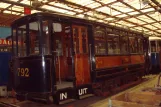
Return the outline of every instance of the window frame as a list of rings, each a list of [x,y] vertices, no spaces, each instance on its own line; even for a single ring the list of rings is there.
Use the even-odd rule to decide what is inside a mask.
[[[132,33],[130,32],[128,33],[129,37],[128,35],[129,43],[129,52],[131,55],[135,54],[139,54],[138,49],[138,37],[136,33]],[[137,50],[136,51],[135,53],[132,53],[130,49],[131,48],[130,43],[130,36],[132,39],[133,37],[135,42],[134,45],[136,42],[137,47],[133,47]],[[136,41],[136,39],[137,39],[137,40]]]
[[[95,30],[93,31],[95,31],[93,36],[94,38],[94,49],[95,55],[99,56],[101,55],[105,56],[103,55],[107,55],[107,41],[106,34],[107,36],[106,27],[105,29],[101,26],[95,26],[94,28]],[[99,41],[100,44],[100,40],[97,40],[95,39],[96,37],[95,33],[100,31],[101,32],[104,32],[104,39],[105,39],[104,43],[105,47],[104,46],[105,52],[106,53],[102,54],[96,53],[96,48],[95,50],[96,42],[97,41]]]
[[[38,29],[39,39],[39,47],[38,45],[39,50],[39,54],[35,54],[36,56],[41,55],[43,55],[42,51],[42,47],[41,45],[43,40],[42,35],[42,29],[43,31],[42,26],[42,19],[41,17],[37,18],[35,17],[31,19],[30,18],[26,20],[26,21],[22,23],[18,23],[14,26],[12,28],[12,42],[14,42],[13,39],[13,30],[16,30],[16,52],[15,54],[13,49],[12,51],[13,55],[18,57],[22,57],[20,56],[18,56],[18,51],[19,53],[18,49],[19,51],[18,42],[18,31],[19,27],[24,25],[25,27],[26,25],[26,38],[25,36],[26,42],[26,53],[25,51],[26,55],[27,56],[21,56],[24,57],[33,56],[35,55],[31,55],[30,48],[30,41],[31,43],[30,38],[30,33],[29,35],[30,28],[29,24],[33,22],[38,22],[38,27],[39,31]],[[14,43],[12,43],[12,50],[14,47]]]
[[[144,41],[143,37],[139,36],[138,37],[138,54],[143,54],[144,52],[144,47],[143,44],[144,46]],[[142,51],[140,51],[139,46],[143,46],[142,47]],[[139,43],[139,38],[141,41],[141,45]]]
[[[129,53],[129,41],[128,32],[124,31],[121,31],[120,36],[120,52],[121,50],[120,54],[123,55],[128,55]],[[122,52],[122,44],[121,46],[122,42],[123,39],[121,38],[126,37],[127,41],[126,42],[127,47],[125,48],[127,48],[127,52],[125,53]]]
[[[109,35],[108,33],[107,37],[107,41],[106,39],[107,45],[108,50],[106,51],[108,51],[108,55],[120,55],[121,54],[120,43],[120,35],[113,33],[109,33],[113,35]],[[112,38],[112,44],[113,46],[116,42],[118,46],[119,47],[114,49],[113,47],[112,50],[114,51],[118,49],[119,49],[119,52],[117,53],[114,52],[110,54],[109,52],[109,48],[108,44],[109,46],[108,38]],[[117,41],[116,41],[113,39],[117,38]]]

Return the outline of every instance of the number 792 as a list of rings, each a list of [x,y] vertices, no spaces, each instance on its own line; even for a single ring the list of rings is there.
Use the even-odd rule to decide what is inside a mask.
[[[18,76],[25,77],[29,77],[30,76],[29,73],[29,68],[18,68]]]

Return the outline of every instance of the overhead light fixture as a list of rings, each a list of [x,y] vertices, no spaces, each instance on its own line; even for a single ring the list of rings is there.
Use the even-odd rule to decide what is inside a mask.
[[[149,0],[142,0],[142,4],[144,5],[148,5],[149,4]]]
[[[32,6],[35,8],[42,6],[42,2],[41,2],[37,0],[32,0]]]

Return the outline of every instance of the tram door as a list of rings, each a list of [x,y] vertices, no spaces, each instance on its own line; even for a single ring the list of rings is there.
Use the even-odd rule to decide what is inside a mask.
[[[88,31],[87,27],[74,25],[72,26],[73,34],[73,46],[75,54],[74,53],[74,58],[75,66],[74,64],[75,69],[76,85],[76,86],[80,86],[81,85],[90,83],[90,72],[89,67],[90,69],[89,64],[89,54],[88,39],[88,34],[87,29]]]
[[[60,23],[53,23],[53,27],[52,42],[53,40],[52,44],[54,49],[53,49],[55,64],[55,69],[56,85],[58,90],[61,89],[70,88],[68,87],[73,87],[74,79],[74,73],[72,71],[72,63],[71,46],[72,45],[71,38],[71,27],[68,25]]]

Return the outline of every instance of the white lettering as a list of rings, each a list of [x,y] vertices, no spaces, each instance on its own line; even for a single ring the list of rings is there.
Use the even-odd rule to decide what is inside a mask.
[[[87,89],[89,88],[84,88],[79,90],[79,95],[82,95],[87,93]]]
[[[67,98],[67,93],[60,93],[60,100],[68,99]]]

